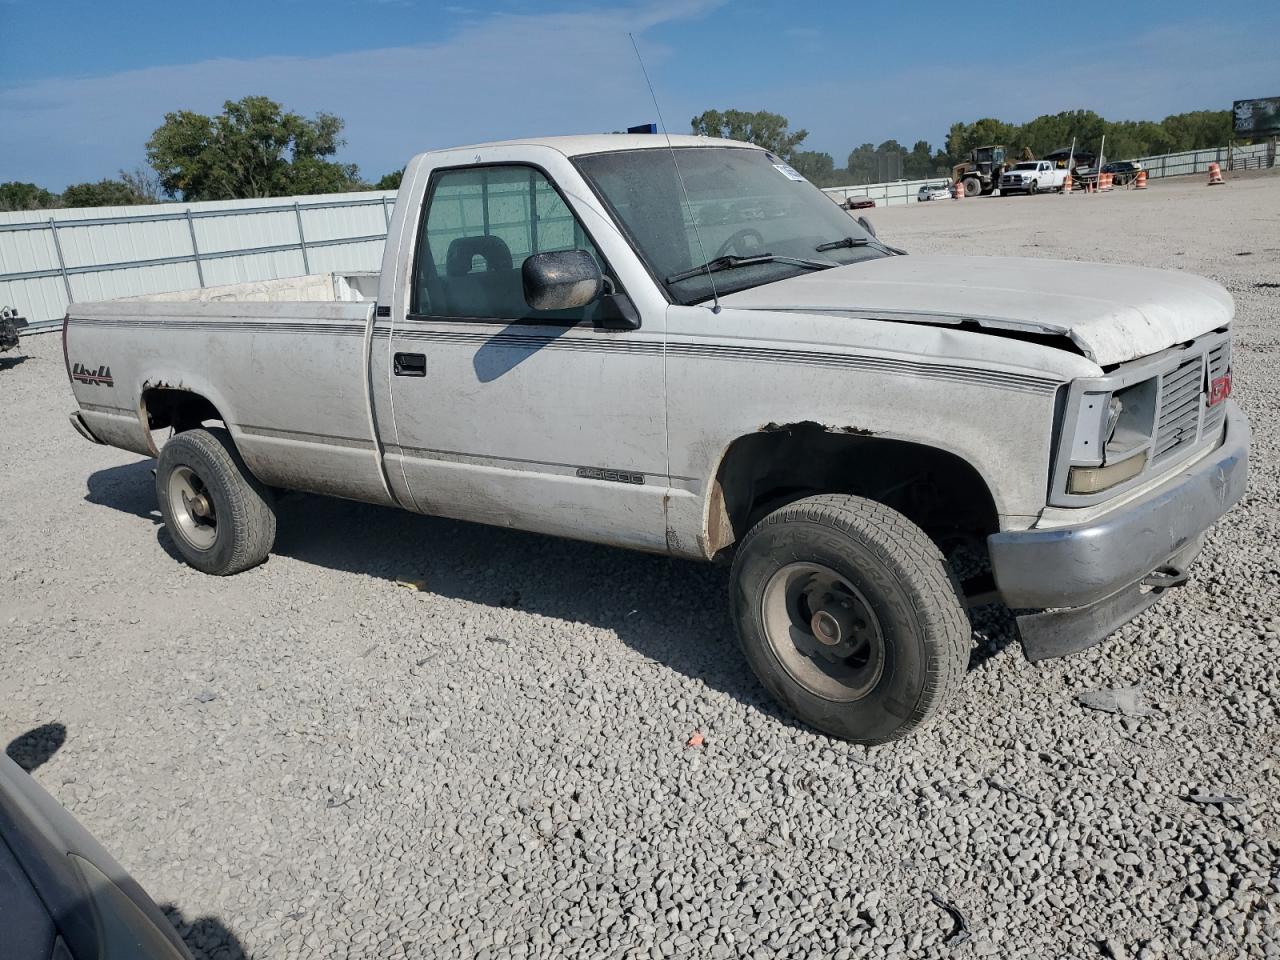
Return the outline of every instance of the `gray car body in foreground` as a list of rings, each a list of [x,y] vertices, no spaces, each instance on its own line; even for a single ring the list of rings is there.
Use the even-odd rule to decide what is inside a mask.
[[[20,960],[188,960],[191,956],[172,925],[143,889],[70,814],[9,757],[0,755],[0,956]]]

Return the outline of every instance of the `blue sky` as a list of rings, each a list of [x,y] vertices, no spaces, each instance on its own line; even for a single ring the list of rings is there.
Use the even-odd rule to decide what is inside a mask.
[[[839,164],[859,142],[928,140],[939,146],[951,121],[989,116],[1020,122],[1039,114],[1084,106],[1113,119],[1147,119],[1192,109],[1224,109],[1236,98],[1280,95],[1280,3],[1249,0],[1225,6],[1181,1],[1100,3],[1094,21],[1079,14],[1085,4],[1012,4],[1006,9],[1031,14],[1004,21],[989,4],[988,15],[964,17],[943,3],[771,2],[764,0],[637,0],[624,4],[587,0],[507,0],[434,3],[417,0],[226,0],[215,3],[79,0],[0,0],[0,180],[31,180],[58,190],[70,182],[98,179],[145,162],[144,142],[169,110],[217,111],[224,100],[263,93],[302,113],[332,111],[345,119],[347,145],[339,155],[374,180],[422,149],[515,136],[605,131],[654,119],[654,111],[625,33],[635,32],[672,132],[686,132],[689,118],[709,107],[775,110],[811,132],[805,147],[829,151]],[[1075,14],[1038,19],[1034,12],[1068,9]]]

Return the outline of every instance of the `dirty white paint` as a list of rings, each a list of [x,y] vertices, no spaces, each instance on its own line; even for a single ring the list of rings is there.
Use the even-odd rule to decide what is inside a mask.
[[[967,460],[986,482],[1005,528],[1029,527],[1045,507],[1057,391],[1074,378],[1097,376],[1103,366],[1156,351],[1230,321],[1231,300],[1218,285],[1184,274],[1040,260],[894,256],[807,275],[725,297],[723,311],[671,305],[570,160],[577,152],[666,147],[652,137],[599,136],[483,145],[420,155],[407,168],[385,247],[375,318],[372,303],[342,303],[339,289],[304,277],[298,286],[325,295],[314,301],[271,302],[273,292],[258,288],[230,301],[81,303],[73,307],[68,332],[69,362],[110,369],[113,385],[73,383],[85,422],[105,441],[144,452],[152,447],[139,407],[147,386],[179,386],[207,397],[224,416],[250,468],[269,484],[399,505],[415,510],[691,557],[706,555],[710,494],[723,454],[736,439],[776,424],[807,422],[940,448]],[[618,330],[481,321],[408,319],[411,272],[424,194],[433,168],[496,163],[534,164],[557,184],[640,313],[639,329]],[[397,353],[424,355],[425,377],[392,376]],[[1062,347],[994,334],[1002,329],[1062,336]],[[723,145],[723,141],[680,136],[678,146]],[[968,318],[988,329],[959,327]]]

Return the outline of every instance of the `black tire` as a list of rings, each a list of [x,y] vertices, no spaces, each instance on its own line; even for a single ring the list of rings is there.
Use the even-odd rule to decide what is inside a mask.
[[[1033,180],[1028,187],[1028,193],[1031,195],[1036,195],[1039,191],[1038,181]]]
[[[920,528],[896,511],[875,502],[849,495],[822,495],[799,500],[766,516],[743,538],[732,565],[732,611],[742,649],[756,676],[781,705],[805,722],[832,736],[870,746],[906,736],[929,721],[955,693],[967,667],[972,633],[955,578],[937,547]],[[842,622],[846,637],[816,643],[822,617]],[[840,584],[816,601],[814,591],[823,591],[826,573],[816,573],[806,582],[808,568],[835,574]],[[794,576],[798,576],[800,594],[792,598]],[[796,626],[811,617],[812,628]]]
[[[973,197],[979,195],[982,191],[982,186],[981,181],[973,177],[968,177],[963,182],[963,186],[966,197]]]
[[[160,511],[169,534],[184,560],[197,570],[220,577],[235,574],[262,563],[269,555],[277,531],[273,494],[248,471],[226,429],[201,429],[181,432],[168,441],[161,450],[156,471],[156,487]]]

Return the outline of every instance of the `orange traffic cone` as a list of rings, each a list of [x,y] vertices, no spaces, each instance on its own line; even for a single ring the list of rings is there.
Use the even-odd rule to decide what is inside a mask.
[[[1069,195],[1073,188],[1073,180],[1071,174],[1067,173],[1064,179],[1062,189],[1063,195]]]
[[[1113,188],[1112,177],[1114,176],[1110,173],[1099,173],[1100,183],[1099,187],[1101,191],[1111,191]]]
[[[1207,185],[1220,185],[1224,183],[1220,170],[1219,164],[1215,162],[1210,162],[1208,169],[1209,179]]]
[[[1139,170],[1136,176],[1135,183],[1135,188],[1141,190],[1147,188],[1147,172],[1144,170]]]
[[[953,200],[960,200],[964,198],[965,194],[964,185],[962,181],[956,181],[953,185]]]

